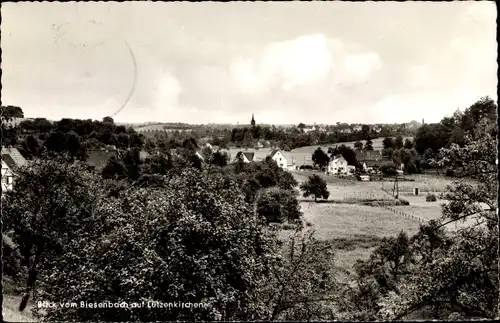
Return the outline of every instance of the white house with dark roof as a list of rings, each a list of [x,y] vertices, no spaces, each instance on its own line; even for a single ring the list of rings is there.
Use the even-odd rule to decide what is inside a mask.
[[[269,156],[276,162],[278,166],[286,170],[288,170],[288,165],[287,160],[281,151],[282,150],[276,149],[274,149]]]
[[[346,160],[342,155],[339,154],[333,157],[329,162],[327,168],[327,172],[330,174],[340,174],[347,175],[349,172],[348,162]]]

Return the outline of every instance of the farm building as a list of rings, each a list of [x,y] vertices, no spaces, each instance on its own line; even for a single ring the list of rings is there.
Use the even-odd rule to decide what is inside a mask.
[[[382,156],[381,151],[377,150],[373,150],[371,151],[357,151],[356,153],[357,161],[361,164],[364,171],[373,171],[385,165],[394,165],[393,161]]]
[[[288,169],[287,159],[285,157],[282,152],[278,149],[274,149],[269,156],[278,164],[278,166],[284,169]]]

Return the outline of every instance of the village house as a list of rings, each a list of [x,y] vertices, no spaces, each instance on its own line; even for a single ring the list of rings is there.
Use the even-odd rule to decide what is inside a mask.
[[[362,130],[362,126],[361,125],[357,125],[352,129],[357,132],[358,132]]]
[[[341,133],[345,133],[349,134],[352,133],[352,129],[348,128],[343,128],[345,129],[340,129],[339,132]]]
[[[370,151],[357,151],[356,154],[357,161],[361,164],[362,168],[365,172],[374,172],[378,170],[381,166],[388,165],[394,166],[394,162],[390,159],[386,158],[382,156],[381,151],[377,150]]]
[[[349,174],[349,170],[350,170],[348,163],[343,156],[339,154],[339,155],[334,156],[329,162],[327,168],[327,173],[333,175],[345,175]]]
[[[316,131],[317,129],[318,128],[314,125],[311,127],[307,127],[303,128],[303,132],[306,133],[313,132],[311,131]]]
[[[16,169],[20,167],[27,166],[28,162],[20,153],[16,148],[1,148],[1,159],[2,163],[1,174],[2,178],[1,182],[2,188],[2,193],[7,191],[11,191],[15,185]]]
[[[278,166],[286,170],[288,169],[287,159],[285,157],[279,149],[274,149],[269,156],[278,164]]]

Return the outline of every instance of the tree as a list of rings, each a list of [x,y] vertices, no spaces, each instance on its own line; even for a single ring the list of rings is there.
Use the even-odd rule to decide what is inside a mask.
[[[126,174],[128,179],[133,181],[138,179],[141,174],[141,167],[143,163],[140,156],[140,148],[133,148],[126,151],[121,158],[121,162],[122,162],[126,170]]]
[[[229,156],[226,152],[219,150],[213,154],[213,156],[212,161],[214,165],[216,165],[220,167],[224,167],[228,164],[229,160]]]
[[[213,156],[213,151],[211,147],[207,146],[206,146],[202,148],[201,155],[207,163],[211,163]]]
[[[184,140],[182,144],[182,146],[183,148],[194,152],[198,147],[198,145],[195,139],[191,137],[189,138]]]
[[[7,123],[16,119],[20,118],[24,118],[24,113],[21,108],[16,106],[9,105],[7,106],[0,106],[0,114],[1,120],[3,123]]]
[[[71,131],[67,132],[57,131],[53,131],[47,138],[44,143],[44,147],[48,153],[48,156],[68,155],[70,159],[77,159],[83,161],[85,161],[88,157],[85,145],[81,144],[81,139],[75,132]]]
[[[253,136],[251,130],[247,129],[244,135],[243,143],[243,147],[246,148],[252,148],[253,146]]]
[[[394,166],[388,165],[382,165],[379,170],[385,175],[388,176],[393,176],[397,174],[396,168]]]
[[[335,307],[342,308],[344,303],[340,292],[343,286],[336,278],[336,273],[334,261],[334,251],[332,245],[327,242],[317,240],[314,236],[314,230],[297,230],[285,243],[282,256],[274,260],[274,268],[267,277],[266,283],[257,295],[258,302],[256,306],[264,309],[261,319],[267,321],[329,321],[337,318]]]
[[[364,148],[365,151],[372,151],[373,149],[373,142],[369,139],[367,140],[366,140]]]
[[[403,141],[403,137],[401,136],[397,136],[394,142],[394,148],[397,149],[403,148],[404,144]]]
[[[312,160],[316,166],[317,165],[322,169],[327,166],[330,159],[328,155],[320,148],[322,147],[318,147],[314,152],[312,155]]]
[[[393,138],[389,137],[385,137],[387,138],[384,138],[383,143],[383,148],[385,149],[394,148],[394,142]]]
[[[412,140],[407,138],[404,143],[404,148],[407,149],[411,149],[415,146],[414,145]]]
[[[425,124],[418,129],[415,138],[415,146],[419,154],[423,154],[429,147],[436,153],[442,148],[446,146],[449,140],[451,130],[448,129],[441,124]]]
[[[300,206],[293,191],[276,188],[271,188],[264,191],[259,197],[257,201],[257,214],[267,223],[284,223],[285,221],[292,223],[299,224],[302,217],[302,214],[300,210]]]
[[[299,125],[297,126],[301,131],[302,132],[305,130],[303,129],[307,126],[303,123],[299,123]]]
[[[316,203],[318,198],[322,198],[326,200],[329,196],[329,191],[328,193],[326,181],[319,176],[315,174],[310,176],[307,181],[302,183],[299,188],[303,191],[303,196],[306,198],[313,195]]]
[[[41,149],[41,145],[38,139],[37,139],[32,135],[30,135],[26,137],[26,139],[22,142],[22,146],[20,150],[20,151],[23,156],[28,159],[33,159],[34,157],[38,157],[39,154]]]
[[[114,124],[114,119],[108,116],[106,117],[104,117],[102,121],[103,123],[107,123]]]
[[[379,242],[379,246],[372,252],[368,260],[364,261],[358,260],[354,266],[356,274],[356,286],[345,291],[344,298],[348,300],[344,309],[347,313],[345,320],[360,320],[369,321],[381,319],[378,315],[381,308],[380,301],[391,292],[398,292],[398,285],[402,277],[408,274],[415,262],[415,255],[412,249],[411,240],[403,230],[397,237],[384,238]]]
[[[354,144],[355,149],[359,151],[361,151],[363,149],[363,145],[361,141],[356,141]]]
[[[20,306],[21,311],[26,306],[28,299],[38,277],[37,275],[50,267],[50,263],[56,260],[70,241],[74,240],[82,219],[90,215],[95,207],[99,204],[100,194],[105,194],[100,189],[102,180],[90,172],[87,166],[78,162],[69,164],[63,158],[58,157],[52,160],[34,160],[28,168],[22,168],[17,170],[18,176],[13,191],[7,193],[2,203],[2,213],[5,231],[14,230],[13,239],[18,246],[22,257],[22,265],[28,269],[27,286],[27,291]]]
[[[370,126],[368,125],[362,125],[362,131],[361,129],[362,138],[366,140],[372,139],[370,137]]]
[[[101,172],[102,177],[105,179],[121,179],[126,178],[127,174],[126,168],[125,167],[122,161],[118,160],[115,156],[112,156],[104,167]]]

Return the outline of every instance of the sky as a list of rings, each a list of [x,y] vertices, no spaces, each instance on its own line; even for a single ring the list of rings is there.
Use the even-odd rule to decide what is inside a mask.
[[[416,121],[437,122],[457,109],[465,109],[485,95],[497,100],[497,67],[496,10],[494,2],[451,2],[219,2],[136,2],[4,3],[1,8],[2,20],[2,104],[20,106],[27,117],[98,119],[112,115],[116,122],[185,122],[198,124],[217,123],[249,123],[253,112],[257,123],[275,124],[322,123],[391,123]]]

